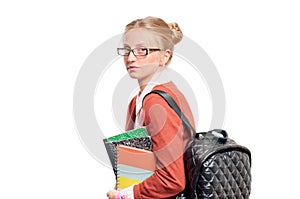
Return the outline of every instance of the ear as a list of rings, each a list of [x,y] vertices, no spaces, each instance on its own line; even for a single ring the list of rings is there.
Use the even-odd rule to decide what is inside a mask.
[[[172,52],[171,50],[167,49],[161,52],[160,66],[165,66],[168,62],[171,56]]]

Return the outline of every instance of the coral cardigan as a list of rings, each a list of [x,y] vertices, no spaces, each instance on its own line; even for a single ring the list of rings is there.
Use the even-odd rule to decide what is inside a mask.
[[[184,128],[180,118],[178,116],[169,106],[164,100],[163,98],[156,94],[150,94],[145,98],[143,103],[144,113],[144,124],[148,132],[152,139],[154,152],[156,157],[156,169],[154,174],[139,184],[134,186],[134,199],[140,199],[153,198],[157,199],[170,198],[174,197],[184,190],[186,182],[185,177],[185,170],[184,166],[183,153],[187,142],[191,136],[192,132]],[[191,124],[195,127],[193,115],[186,99],[173,82],[168,82],[168,83],[155,86],[153,89],[163,90],[172,96],[183,112],[189,120]],[[135,96],[129,104],[126,122],[126,130],[130,130],[134,128],[136,100]]]

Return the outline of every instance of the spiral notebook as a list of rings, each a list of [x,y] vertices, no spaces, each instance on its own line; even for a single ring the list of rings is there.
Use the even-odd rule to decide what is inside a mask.
[[[147,150],[152,151],[152,143],[151,138],[148,134],[145,128],[141,127],[141,128],[136,129],[125,132],[105,139],[103,139],[110,161],[116,177],[117,177],[117,164],[116,166],[117,158],[117,149],[116,147],[121,144],[122,145],[130,146],[138,148]]]
[[[141,183],[144,180],[149,177],[154,173],[155,169],[155,157],[153,152],[151,151],[123,145],[118,145],[117,148],[117,187],[121,189],[126,188],[132,185]]]

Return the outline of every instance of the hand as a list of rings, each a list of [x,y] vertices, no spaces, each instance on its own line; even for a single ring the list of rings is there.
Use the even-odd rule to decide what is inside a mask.
[[[107,195],[108,199],[116,199],[116,198],[118,191],[116,190],[111,190],[107,192]]]

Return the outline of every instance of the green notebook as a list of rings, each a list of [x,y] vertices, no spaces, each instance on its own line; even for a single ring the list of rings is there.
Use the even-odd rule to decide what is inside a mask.
[[[125,140],[133,138],[143,137],[148,135],[145,128],[139,128],[137,129],[131,130],[114,136],[107,138],[107,141],[110,142],[114,142],[122,140]]]

